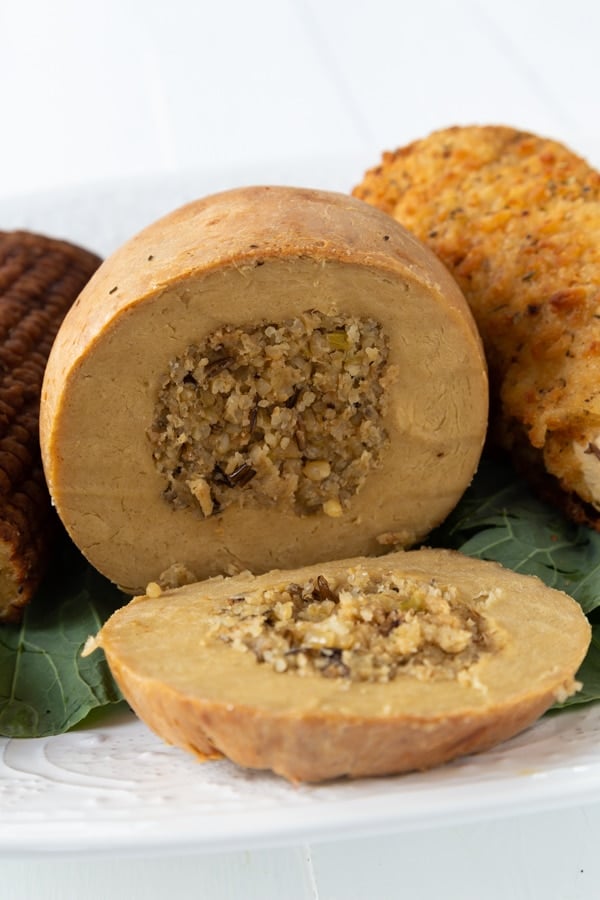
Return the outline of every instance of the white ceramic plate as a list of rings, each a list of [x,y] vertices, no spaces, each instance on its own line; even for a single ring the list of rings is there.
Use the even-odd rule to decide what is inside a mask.
[[[164,744],[126,709],[113,710],[103,721],[49,739],[3,740],[0,744],[0,850],[2,854],[173,852],[250,848],[426,828],[600,800],[600,705],[545,717],[526,732],[488,753],[466,758],[427,773],[308,786],[293,786],[276,776],[243,770],[225,760],[200,764],[192,756]]]
[[[242,771],[226,761],[198,764],[191,756],[163,744],[125,709],[116,707],[66,735],[34,740],[0,740],[0,854],[168,852],[247,848],[424,828],[600,800],[600,705],[546,717],[522,735],[486,754],[460,760],[429,773],[318,786],[292,786],[272,775]],[[155,217],[196,196],[245,183],[283,183],[324,187],[344,191],[360,178],[365,165],[362,161],[337,160],[315,165],[257,168],[241,173],[216,172],[89,187],[81,190],[0,201],[0,228],[27,228],[75,240],[104,255]]]

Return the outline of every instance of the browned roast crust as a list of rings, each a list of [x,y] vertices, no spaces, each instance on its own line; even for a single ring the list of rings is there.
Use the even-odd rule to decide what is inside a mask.
[[[255,572],[361,553],[380,553],[385,545],[413,545],[442,520],[470,482],[480,454],[487,422],[487,378],[480,339],[464,298],[440,261],[409,233],[373,207],[344,195],[309,189],[257,185],[202,198],[152,224],[117,250],[94,275],[60,329],[46,368],[41,416],[42,451],[47,479],[58,513],[77,546],[104,575],[136,594],[152,581],[162,581],[175,564],[197,579],[247,568]],[[386,394],[381,454],[339,516],[321,510],[304,516],[274,488],[269,507],[256,504],[251,494],[264,473],[251,482],[248,492],[214,514],[205,473],[194,481],[202,502],[176,508],[168,492],[169,483],[158,469],[147,431],[171,434],[157,404],[168,374],[192,345],[200,349],[225,328],[236,334],[259,333],[269,322],[279,327],[311,310],[321,315],[377,322],[388,344],[386,370],[379,382]],[[250,414],[240,428],[253,432]]]
[[[42,468],[38,436],[40,394],[45,365],[56,333],[64,315],[101,261],[94,254],[65,242],[26,232],[0,232],[0,621],[16,621],[38,585],[48,557],[51,539],[57,520],[52,510]]]
[[[110,668],[136,714],[167,742],[190,752],[201,761],[226,757],[241,766],[256,769],[270,769],[292,782],[319,782],[342,777],[351,778],[381,776],[428,770],[461,756],[482,752],[519,733],[540,717],[556,700],[553,692],[528,696],[521,701],[429,721],[427,714],[402,721],[354,716],[339,717],[315,713],[296,717],[283,713],[265,717],[260,709],[236,705],[234,711],[221,703],[200,702],[195,698],[185,697],[163,685],[149,685],[112,657]]]
[[[393,215],[434,250],[457,279],[471,307],[484,342],[496,408],[489,425],[496,440],[523,459],[523,439],[538,452],[533,457],[551,474],[545,488],[571,517],[599,527],[595,507],[600,507],[595,471],[586,476],[581,459],[594,466],[585,449],[600,433],[600,318],[600,175],[584,160],[558,142],[503,126],[450,127],[384,156],[380,165],[370,170],[352,193]],[[514,442],[515,423],[521,437]]]
[[[545,586],[540,580],[453,551],[425,549],[380,557],[336,561],[291,571],[276,571],[254,578],[248,572],[230,579],[214,579],[151,597],[139,597],[115,613],[103,627],[97,639],[124,694],[135,711],[160,737],[205,759],[224,755],[244,767],[272,770],[293,781],[317,781],[344,776],[354,777],[389,774],[432,767],[463,754],[482,751],[524,729],[558,699],[563,700],[579,687],[574,677],[589,645],[590,627],[579,605],[568,596]],[[276,670],[253,652],[241,652],[225,642],[218,623],[236,598],[323,575],[329,583],[364,570],[374,577],[389,572],[430,585],[454,585],[467,604],[476,603],[494,642],[459,674],[450,674],[445,661],[437,656],[438,671],[421,678],[408,666],[387,681],[349,681],[341,670],[333,677]]]

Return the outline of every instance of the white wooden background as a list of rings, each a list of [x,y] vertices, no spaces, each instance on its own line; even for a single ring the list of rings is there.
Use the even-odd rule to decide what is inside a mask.
[[[599,151],[598,112],[600,14],[596,0],[328,0],[103,0],[94,4],[80,0],[0,0],[0,72],[2,88],[0,162],[0,195],[119,176],[162,173],[207,166],[241,166],[258,161],[329,159],[352,152],[360,154],[368,166],[382,151],[450,123],[503,122],[567,139],[584,154]]]
[[[342,190],[378,159],[381,151],[453,123],[507,123],[559,138],[600,165],[600,4],[595,0],[369,0],[368,4],[351,0],[115,0],[0,0],[0,229],[4,199],[119,179],[124,185],[133,179],[215,172],[215,184],[251,173],[325,171],[336,174]],[[401,896],[471,900],[584,900],[600,896],[600,807],[588,806],[509,819],[401,835],[290,848],[158,859],[17,859],[0,861],[1,900],[181,898],[282,898],[286,900],[385,900]]]

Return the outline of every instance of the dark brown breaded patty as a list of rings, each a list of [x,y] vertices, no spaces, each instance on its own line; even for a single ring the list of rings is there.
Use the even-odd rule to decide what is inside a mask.
[[[600,175],[584,160],[558,142],[502,126],[449,127],[398,150],[385,153],[380,164],[368,172],[352,194],[388,212],[432,248],[455,276],[471,307],[483,339],[489,364],[495,411],[491,423],[492,434],[566,510],[571,517],[600,527]]]
[[[39,412],[43,375],[52,343],[65,314],[100,263],[100,259],[92,253],[67,242],[23,231],[0,232],[0,622],[18,620],[44,574],[58,520],[53,511],[42,467],[39,439]]]

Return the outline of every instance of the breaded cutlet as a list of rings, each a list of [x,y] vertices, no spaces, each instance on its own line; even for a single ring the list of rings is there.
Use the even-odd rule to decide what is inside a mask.
[[[427,244],[450,269],[468,300],[482,336],[490,370],[493,408],[491,437],[511,452],[517,464],[546,496],[559,504],[573,520],[585,521],[600,531],[600,174],[568,148],[556,141],[502,126],[450,127],[384,155],[380,164],[368,172],[352,194],[388,212]]]
[[[66,313],[100,263],[100,259],[89,251],[65,241],[23,231],[0,232],[0,622],[15,622],[21,619],[24,607],[33,596],[43,576],[52,552],[59,521],[52,507],[42,467],[39,437],[39,410],[44,370],[54,338]]]

